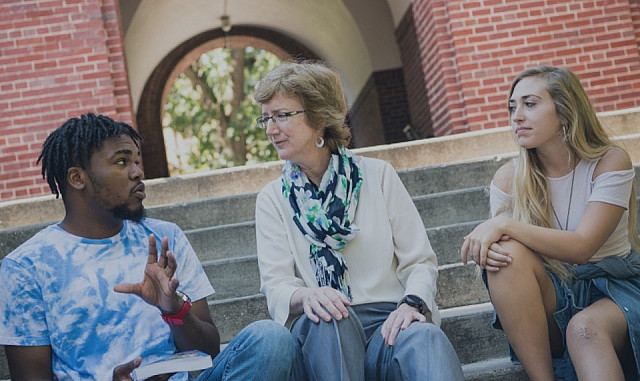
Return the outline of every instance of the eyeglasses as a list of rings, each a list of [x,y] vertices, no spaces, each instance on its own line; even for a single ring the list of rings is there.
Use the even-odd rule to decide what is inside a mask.
[[[285,125],[288,121],[289,117],[304,113],[306,110],[300,110],[298,111],[284,112],[280,112],[271,116],[261,117],[257,118],[256,120],[260,128],[265,129],[267,128],[268,123],[270,119],[277,123],[279,126]]]

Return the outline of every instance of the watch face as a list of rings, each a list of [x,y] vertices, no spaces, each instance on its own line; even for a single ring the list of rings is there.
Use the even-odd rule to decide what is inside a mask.
[[[182,292],[178,290],[175,291],[178,297],[184,301],[189,301],[190,303],[190,298],[185,294]]]
[[[413,295],[408,295],[404,297],[404,302],[409,305],[418,308],[421,312],[423,308],[423,303],[421,298],[417,296]]]

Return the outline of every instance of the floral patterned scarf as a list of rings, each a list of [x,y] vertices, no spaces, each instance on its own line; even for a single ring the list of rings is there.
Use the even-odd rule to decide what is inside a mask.
[[[362,180],[362,175],[354,154],[341,146],[336,153],[331,154],[330,162],[318,188],[314,186],[296,164],[287,160],[282,171],[283,195],[289,202],[294,212],[293,221],[310,243],[310,261],[315,270],[316,279],[320,287],[329,286],[342,292],[351,300],[351,290],[345,261],[341,251],[360,229],[352,224],[357,206]]]

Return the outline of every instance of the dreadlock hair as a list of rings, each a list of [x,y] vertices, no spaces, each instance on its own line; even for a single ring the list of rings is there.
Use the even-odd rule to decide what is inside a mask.
[[[53,194],[64,197],[67,185],[67,173],[69,168],[76,167],[86,169],[90,161],[91,154],[102,147],[102,143],[109,138],[124,135],[131,137],[137,147],[142,139],[140,135],[129,125],[123,122],[118,122],[106,116],[89,113],[76,118],[71,118],[49,135],[44,142],[42,150],[36,162],[42,161],[42,176],[47,182]]]

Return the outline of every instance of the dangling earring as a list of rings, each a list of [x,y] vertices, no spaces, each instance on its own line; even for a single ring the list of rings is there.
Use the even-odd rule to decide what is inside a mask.
[[[318,137],[318,138],[315,143],[315,145],[319,148],[320,148],[324,147],[325,143],[324,139],[322,137]]]
[[[568,128],[566,124],[562,126],[563,132],[563,141],[566,143],[568,140]]]

